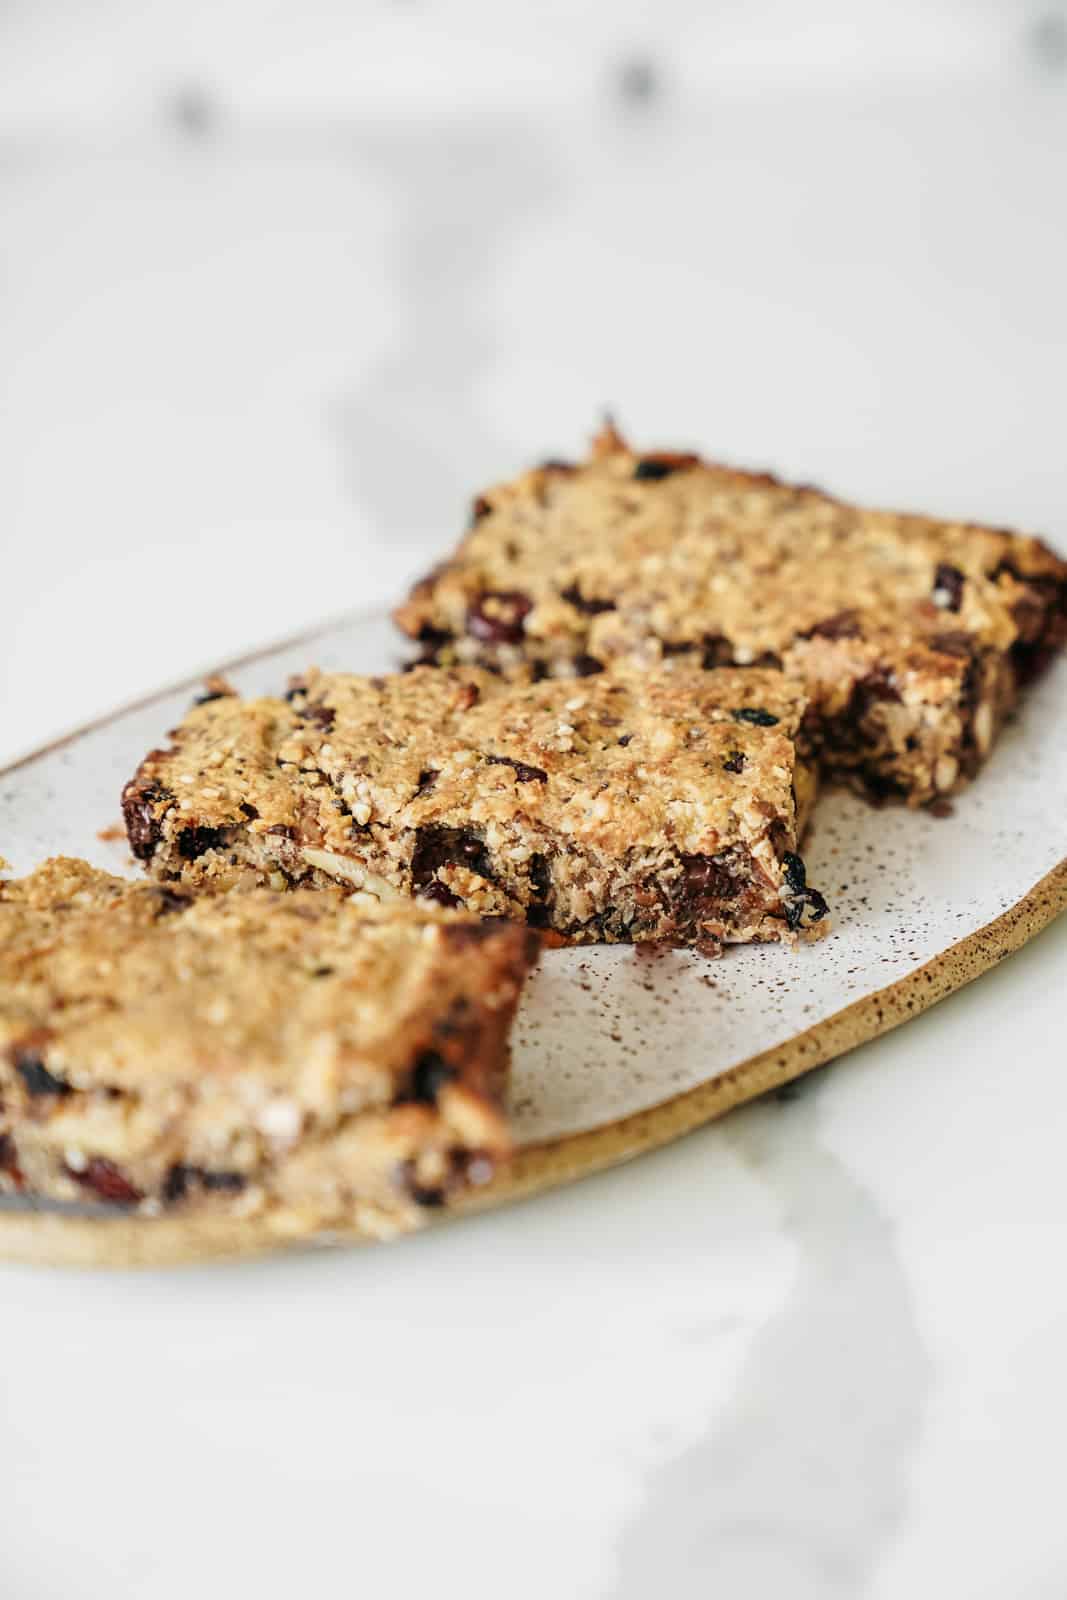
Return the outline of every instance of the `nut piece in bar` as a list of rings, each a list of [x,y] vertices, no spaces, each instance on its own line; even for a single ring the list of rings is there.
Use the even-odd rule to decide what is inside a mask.
[[[808,883],[797,848],[814,789],[812,768],[797,747],[806,698],[798,686],[771,669],[704,669],[672,661],[644,672],[516,685],[480,668],[421,668],[382,679],[312,672],[281,699],[222,698],[193,708],[174,733],[170,749],[151,752],[123,793],[131,847],[161,882],[226,889],[252,880],[283,885],[342,883],[364,896],[410,896],[552,931],[563,942],[666,941],[710,946],[825,931],[825,901]]]
[[[972,775],[988,753],[1019,689],[1049,658],[1067,636],[1067,564],[1037,539],[974,525],[857,508],[817,491],[670,452],[637,453],[609,426],[582,464],[550,463],[479,495],[471,527],[450,559],[417,585],[395,619],[437,665],[477,661],[508,674],[588,676],[627,657],[643,662],[681,654],[706,665],[776,663],[807,685],[812,731],[827,768],[873,798],[900,796],[916,806],[946,796]]]
[[[22,880],[0,882],[0,1187],[27,1195],[121,1207],[149,1216],[179,1212],[281,1217],[292,1235],[340,1224],[379,1238],[411,1228],[466,1187],[487,1182],[510,1149],[504,1104],[509,1026],[538,941],[521,927],[491,925],[420,902],[368,903],[333,892],[275,893],[267,889],[220,896],[116,878],[79,861],[56,857]]]

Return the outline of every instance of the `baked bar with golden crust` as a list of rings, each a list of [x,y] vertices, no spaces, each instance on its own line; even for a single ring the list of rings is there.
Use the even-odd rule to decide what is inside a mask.
[[[710,665],[772,663],[804,681],[811,699],[809,723],[827,767],[877,799],[896,794],[917,805],[951,794],[985,758],[1020,686],[1063,643],[1067,627],[1067,564],[1037,539],[981,526],[858,508],[817,491],[670,452],[637,453],[609,426],[581,465],[552,462],[478,496],[471,527],[450,559],[419,583],[396,613],[398,623],[438,665],[474,661],[517,675],[592,675],[627,658],[650,663],[678,654]]]
[[[418,896],[551,930],[566,942],[661,940],[704,945],[781,938],[824,926],[825,902],[808,884],[797,843],[813,791],[811,771],[795,745],[806,702],[802,690],[777,671],[756,668],[709,671],[670,661],[640,673],[516,685],[480,668],[432,669],[376,678],[311,672],[282,699],[244,700],[225,694],[193,707],[165,749],[151,752],[123,792],[131,848],[161,882],[225,889],[252,880],[276,885],[347,883],[365,894]]]
[[[146,1213],[282,1215],[290,1235],[340,1224],[379,1236],[413,1227],[465,1186],[486,1181],[510,1148],[504,1106],[509,1028],[538,940],[521,927],[492,925],[418,901],[389,903],[332,892],[193,894],[184,888],[119,879],[73,859],[55,858],[21,881],[0,881],[0,1182],[5,1189],[54,1199],[104,1202]]]

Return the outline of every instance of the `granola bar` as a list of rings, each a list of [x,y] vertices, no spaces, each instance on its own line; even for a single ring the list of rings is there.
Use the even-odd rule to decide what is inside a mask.
[[[419,896],[488,916],[520,920],[569,942],[666,940],[696,945],[786,938],[824,925],[825,901],[808,884],[797,844],[813,793],[812,770],[796,743],[806,701],[797,685],[769,669],[703,670],[670,662],[648,673],[513,685],[480,668],[434,669],[376,678],[312,672],[283,699],[242,700],[226,694],[192,708],[167,749],[151,752],[123,793],[131,848],[161,882],[227,888],[252,880],[276,885],[345,883],[363,894]]]
[[[334,892],[191,894],[186,888],[122,880],[75,860],[56,857],[23,880],[0,882],[0,1184],[4,1189],[59,1200],[99,1202],[148,1214],[284,1215],[289,1233],[341,1224],[378,1237],[413,1227],[464,1187],[486,1182],[510,1148],[504,1104],[508,1034],[524,976],[535,958],[537,940],[522,928],[490,925],[423,902],[380,903]]]
[[[509,674],[586,676],[627,658],[650,663],[679,654],[709,665],[775,664],[804,681],[811,699],[809,723],[827,768],[874,797],[901,796],[914,805],[945,797],[972,775],[988,752],[1020,686],[1061,646],[1067,633],[1067,565],[1038,540],[980,526],[857,508],[817,491],[675,453],[637,453],[609,426],[583,464],[549,463],[477,497],[471,527],[452,557],[420,583],[396,613],[398,623],[436,664],[476,661]]]

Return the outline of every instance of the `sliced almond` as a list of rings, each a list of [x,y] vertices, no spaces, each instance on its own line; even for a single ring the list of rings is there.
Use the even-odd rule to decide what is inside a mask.
[[[308,864],[334,877],[349,883],[355,888],[373,895],[380,900],[401,900],[405,898],[394,886],[356,861],[333,852],[312,848],[304,848],[301,855]]]

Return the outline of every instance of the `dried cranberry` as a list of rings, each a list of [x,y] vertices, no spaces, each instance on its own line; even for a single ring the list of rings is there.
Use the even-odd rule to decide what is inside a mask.
[[[0,1170],[8,1175],[12,1180],[17,1189],[23,1186],[24,1178],[18,1162],[17,1148],[11,1135],[7,1133],[0,1133]]]
[[[548,774],[544,769],[511,758],[488,754],[485,758],[487,764],[504,765],[511,767],[515,773],[517,783],[522,784],[532,782],[547,782]]]
[[[932,598],[935,605],[944,610],[958,612],[961,607],[965,581],[965,577],[962,571],[953,565],[941,563],[936,567]]]
[[[745,768],[745,757],[743,752],[739,750],[734,750],[722,761],[722,771],[734,773],[739,773]]]
[[[130,848],[137,859],[147,861],[152,857],[162,838],[162,823],[155,815],[154,806],[173,800],[172,793],[157,785],[151,783],[140,788],[135,777],[123,790],[122,807]],[[161,755],[165,752],[153,751],[152,756]]]
[[[224,842],[224,833],[221,828],[196,826],[183,830],[177,837],[178,850],[183,859],[191,860],[203,855],[206,851],[220,848]]]
[[[743,707],[733,711],[732,716],[735,721],[763,727],[778,725],[780,719],[763,708],[755,707]]]
[[[143,1198],[142,1193],[128,1181],[117,1166],[106,1158],[92,1157],[82,1171],[67,1170],[76,1181],[96,1194],[101,1199],[112,1204],[136,1204]]]
[[[580,612],[589,615],[597,615],[616,609],[616,604],[614,600],[583,596],[575,583],[561,591],[561,597]]]
[[[65,1097],[73,1092],[70,1085],[50,1072],[36,1053],[28,1051],[18,1051],[15,1056],[15,1067],[22,1080],[29,1095],[33,1097],[42,1097],[46,1096]]]
[[[466,621],[467,631],[470,635],[486,643],[517,643],[523,638],[525,617],[532,608],[532,601],[525,594],[515,591],[487,591],[469,607]],[[487,612],[485,608],[487,602],[493,602],[493,611]]]
[[[483,496],[479,495],[472,500],[471,515],[471,522],[472,526],[491,512],[492,508],[491,503]]]

